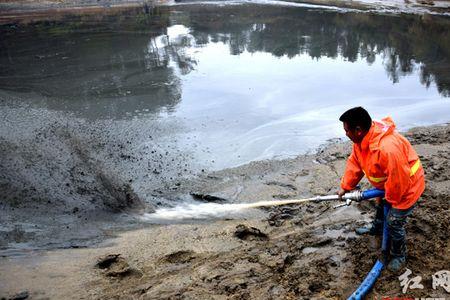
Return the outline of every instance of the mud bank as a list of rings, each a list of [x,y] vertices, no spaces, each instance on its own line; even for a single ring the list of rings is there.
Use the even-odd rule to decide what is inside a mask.
[[[118,0],[95,0],[73,1],[48,0],[48,1],[33,0],[29,1],[19,0],[2,0],[0,3],[0,24],[20,20],[26,20],[33,21],[52,18],[53,19],[57,18],[65,14],[103,14],[114,13],[123,9],[136,7],[141,8],[147,12],[150,8],[155,6],[185,4],[202,2],[203,3],[227,3],[227,1],[209,1],[187,0],[154,0],[150,1]],[[320,6],[325,8],[364,11],[369,12],[421,14],[429,14],[448,15],[450,8],[450,0],[390,0],[386,1],[370,0],[349,1],[347,0],[290,0],[282,1],[274,0],[272,1],[251,1],[257,3],[270,5],[285,6],[308,6],[315,7]],[[232,1],[228,1],[229,4],[235,4],[240,2]]]
[[[21,292],[28,293],[32,298],[71,299],[303,299],[345,298],[350,295],[370,269],[380,253],[378,237],[356,236],[352,231],[358,226],[368,222],[373,214],[372,203],[366,202],[347,207],[333,208],[334,203],[311,204],[273,208],[262,211],[267,217],[229,220],[225,217],[220,220],[206,222],[190,221],[168,225],[151,225],[143,229],[127,232],[94,248],[58,250],[34,253],[25,257],[1,258],[0,263],[0,296],[9,297]],[[418,151],[426,173],[427,188],[407,226],[409,257],[407,267],[422,278],[423,289],[411,289],[403,296],[397,274],[384,271],[371,293],[370,298],[385,296],[449,297],[443,288],[432,289],[431,275],[441,270],[448,270],[450,259],[448,204],[450,189],[449,157],[450,153],[450,125],[410,129],[406,135]],[[189,193],[210,194],[237,203],[271,199],[294,198],[335,192],[351,145],[338,141],[331,141],[314,154],[300,156],[294,159],[260,161],[236,168],[211,173],[179,183],[177,190],[164,190],[162,197],[172,197]],[[104,255],[113,255],[99,265],[95,265]]]
[[[192,175],[194,169],[189,152],[180,150],[172,143],[165,142],[165,133],[176,139],[177,121],[160,124],[153,120],[138,120],[133,123],[107,120],[92,122],[66,114],[57,113],[20,104],[12,104],[14,96],[1,94],[2,98],[0,153],[0,186],[2,197],[0,204],[0,254],[5,255],[19,254],[21,249],[86,247],[119,228],[128,228],[138,226],[134,216],[135,212],[151,211],[159,205],[169,206],[172,199],[160,197],[161,191],[175,188],[174,178]]]

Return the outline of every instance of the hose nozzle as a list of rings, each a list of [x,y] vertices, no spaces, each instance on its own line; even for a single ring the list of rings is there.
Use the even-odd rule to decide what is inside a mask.
[[[383,197],[385,193],[383,190],[375,189],[370,189],[363,191],[359,190],[355,190],[351,192],[345,193],[342,197],[342,199],[346,201],[346,203],[334,206],[334,208],[336,208],[344,206],[349,206],[352,202],[353,201],[360,202],[358,201],[379,197]]]

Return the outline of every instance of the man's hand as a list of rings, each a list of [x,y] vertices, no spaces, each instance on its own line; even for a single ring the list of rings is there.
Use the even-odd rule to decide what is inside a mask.
[[[348,192],[348,191],[341,188],[337,194],[338,194],[339,198],[339,200],[343,200],[342,197],[344,194]]]

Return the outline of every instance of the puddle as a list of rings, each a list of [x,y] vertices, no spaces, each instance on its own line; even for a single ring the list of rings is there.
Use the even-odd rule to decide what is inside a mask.
[[[304,254],[308,254],[316,252],[318,249],[319,251],[319,248],[313,247],[306,247],[302,249],[302,253]]]
[[[341,237],[348,238],[353,238],[357,236],[355,232],[353,231],[346,232],[344,231],[348,229],[343,228],[345,229],[335,229],[337,230],[327,229],[323,235],[324,236],[329,237],[335,239],[337,239]]]

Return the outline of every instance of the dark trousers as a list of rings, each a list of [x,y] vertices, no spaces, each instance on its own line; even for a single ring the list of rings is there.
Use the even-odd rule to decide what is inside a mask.
[[[392,257],[406,257],[406,235],[405,226],[407,221],[407,217],[412,213],[416,205],[415,203],[413,206],[407,209],[403,210],[401,209],[391,208],[387,216],[387,221],[389,232],[389,238],[391,242],[391,246],[390,251]],[[383,226],[383,220],[384,216],[383,207],[385,200],[383,199],[382,203],[378,204],[376,210],[376,214],[374,222],[374,226],[381,229]]]

